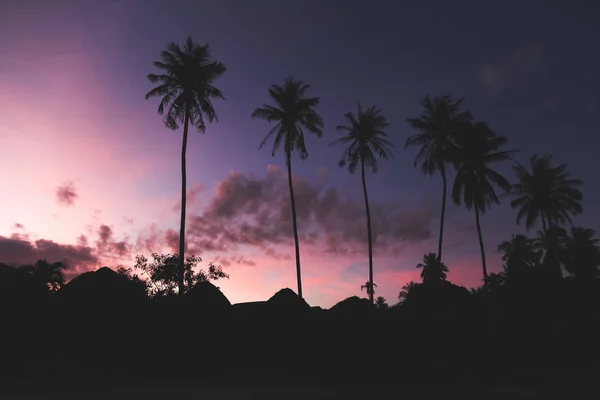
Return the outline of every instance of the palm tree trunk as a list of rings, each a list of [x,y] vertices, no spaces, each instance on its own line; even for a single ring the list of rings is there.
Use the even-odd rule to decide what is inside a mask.
[[[361,161],[361,166],[362,184],[367,218],[368,243],[369,263],[369,281],[371,290],[369,292],[369,298],[372,303],[374,299],[373,265],[372,237],[371,226],[371,220],[369,204],[366,183],[365,174],[365,170],[364,161]]]
[[[186,197],[187,193],[186,186],[186,154],[188,134],[189,116],[188,110],[186,112],[184,121],[181,160],[182,185],[181,188],[181,213],[180,224],[179,247],[179,265],[178,284],[179,296],[184,294],[185,253],[184,255],[185,247],[185,233],[186,211]]]
[[[545,216],[543,212],[541,212],[541,216],[542,224],[544,235],[547,235],[547,227],[546,220]]]
[[[445,168],[444,164],[440,165],[440,169],[442,176],[443,184],[443,188],[442,207],[441,212],[440,229],[439,233],[438,254],[438,260],[441,261],[442,257],[442,253],[443,235],[444,229],[445,211],[446,207],[447,187],[447,180]]]
[[[291,162],[291,156],[289,153],[287,156],[287,162],[288,178],[290,195],[292,212],[293,229],[295,245],[296,267],[297,276],[298,294],[299,298],[303,298],[302,292],[301,273],[300,260],[299,243],[297,227],[297,223],[295,201],[293,189],[292,177]]]
[[[481,255],[482,261],[482,266],[484,278],[484,282],[487,282],[488,275],[487,272],[487,268],[485,252],[482,234],[480,223],[479,210],[477,204],[474,204],[475,215],[476,219],[476,223],[479,241]]]

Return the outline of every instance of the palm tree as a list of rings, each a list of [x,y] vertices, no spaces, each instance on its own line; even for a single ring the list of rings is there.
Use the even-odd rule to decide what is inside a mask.
[[[63,262],[48,263],[46,259],[42,260],[38,260],[35,264],[21,267],[26,271],[33,275],[41,281],[45,283],[51,291],[58,291],[64,284],[64,270],[67,269],[67,265]]]
[[[416,268],[422,268],[420,276],[424,283],[434,282],[439,281],[445,281],[447,277],[447,274],[449,271],[448,267],[439,259],[435,253],[429,253],[424,255],[422,263],[417,264]]]
[[[598,277],[600,264],[600,239],[596,238],[596,232],[592,229],[580,227],[572,227],[570,236],[567,240],[566,247],[568,256],[568,260],[565,264],[567,271],[575,276],[577,280],[588,282]]]
[[[387,304],[386,299],[382,296],[378,296],[375,303],[377,308],[380,309],[388,309],[389,305]]]
[[[419,150],[415,158],[414,164],[415,168],[420,164],[421,170],[428,175],[434,175],[437,171],[441,175],[443,184],[442,202],[438,249],[438,258],[442,258],[442,249],[447,191],[447,166],[454,147],[454,138],[472,118],[469,112],[461,112],[459,108],[464,98],[454,99],[449,93],[432,98],[427,96],[421,101],[424,111],[420,117],[406,119],[408,123],[420,132],[406,139],[405,149],[411,146],[418,146]]]
[[[274,137],[272,152],[272,157],[283,143],[287,167],[292,213],[293,231],[294,235],[298,292],[299,297],[302,298],[300,258],[295,201],[294,196],[292,179],[291,158],[293,153],[297,151],[301,161],[309,157],[305,145],[304,131],[315,134],[318,138],[322,136],[323,118],[314,110],[321,100],[317,97],[306,97],[306,93],[311,86],[288,76],[282,86],[272,85],[269,90],[269,94],[275,105],[264,105],[260,108],[256,108],[252,114],[252,118],[259,118],[275,124],[260,144],[259,149],[265,145],[270,138]]]
[[[502,242],[498,247],[498,251],[503,253],[502,259],[505,263],[504,268],[504,279],[509,283],[520,281],[523,276],[534,271],[539,265],[542,253],[534,249],[535,241],[521,234],[513,235],[511,240]]]
[[[453,187],[453,199],[456,204],[464,204],[469,211],[474,208],[482,262],[484,281],[488,278],[485,252],[480,221],[480,216],[494,203],[499,204],[499,199],[492,183],[506,192],[510,190],[511,186],[507,179],[489,166],[492,163],[510,160],[514,151],[499,151],[501,147],[507,143],[507,139],[502,136],[497,136],[483,121],[472,124],[457,137],[457,149],[455,157],[457,172]]]
[[[567,247],[568,237],[565,229],[557,225],[551,225],[544,231],[538,231],[539,238],[536,241],[535,248],[544,252],[542,264],[543,271],[546,277],[553,279],[562,278],[561,264],[562,265],[567,263]]]
[[[374,296],[375,290],[374,288],[378,286],[376,284],[371,282],[372,281],[368,281],[363,285],[361,285],[361,293],[364,289],[366,291],[368,295],[371,302]]]
[[[582,212],[581,202],[582,198],[582,193],[577,187],[584,183],[580,180],[570,178],[566,171],[566,165],[562,164],[556,167],[551,166],[552,156],[533,156],[530,159],[531,172],[523,165],[516,163],[513,168],[519,181],[511,188],[511,194],[516,197],[511,203],[511,208],[519,210],[517,216],[517,224],[525,217],[527,229],[531,228],[540,216],[544,233],[548,224],[559,224],[566,221],[571,222],[570,216],[574,216]]]
[[[400,304],[404,303],[414,288],[416,287],[417,283],[413,281],[410,281],[402,287],[400,292],[398,296],[398,301],[399,299]]]
[[[346,136],[340,137],[329,145],[342,144],[347,146],[339,163],[340,168],[348,165],[349,173],[353,173],[360,164],[362,185],[367,219],[368,248],[369,256],[369,282],[373,283],[373,259],[372,242],[371,219],[365,173],[369,168],[373,173],[377,173],[378,158],[386,160],[393,157],[390,148],[394,145],[387,140],[388,134],[384,131],[389,125],[385,116],[381,114],[381,110],[373,106],[364,111],[359,102],[356,116],[350,112],[345,114],[348,125],[341,125],[337,127],[338,131],[347,132]],[[369,296],[372,303],[373,297]]]
[[[186,197],[186,153],[189,124],[195,126],[199,132],[204,132],[206,128],[205,122],[218,121],[212,102],[213,98],[224,98],[220,90],[212,85],[226,70],[225,64],[212,60],[209,45],[198,45],[189,36],[182,47],[173,42],[167,45],[167,49],[161,52],[161,61],[157,61],[152,64],[160,70],[161,74],[148,74],[147,77],[151,83],[159,84],[146,94],[145,98],[156,97],[162,97],[157,111],[159,115],[165,115],[164,123],[167,128],[174,130],[179,129],[179,124],[183,123],[183,136],[181,156],[182,187],[181,192],[181,212],[179,246],[179,265],[178,288],[181,295],[184,291],[184,285]]]

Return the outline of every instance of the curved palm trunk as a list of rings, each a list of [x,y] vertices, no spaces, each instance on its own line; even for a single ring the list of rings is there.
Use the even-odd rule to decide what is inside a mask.
[[[541,216],[542,224],[544,235],[547,235],[547,227],[545,215],[542,211],[541,213]]]
[[[287,162],[288,178],[292,212],[293,227],[295,246],[296,265],[298,292],[298,297],[303,298],[302,292],[301,275],[299,244],[297,225],[296,213],[295,200],[294,196],[292,179],[291,160],[291,156],[287,154]]]
[[[373,303],[374,294],[373,273],[373,258],[372,243],[371,220],[370,211],[367,191],[365,175],[365,171],[364,160],[361,163],[361,171],[363,192],[364,196],[367,219],[368,241],[369,265],[369,282],[371,290],[368,292],[369,296],[369,300]]]
[[[189,117],[189,113],[186,111],[184,123],[181,158],[182,185],[181,188],[182,191],[181,196],[181,213],[180,224],[179,247],[179,264],[178,285],[179,295],[184,295],[184,277],[185,267],[184,269],[185,257],[184,251],[185,249],[185,232],[186,210],[186,196],[187,192],[186,187],[186,154],[188,134]]]
[[[442,207],[441,212],[440,229],[439,233],[438,254],[438,260],[441,261],[442,259],[442,253],[443,235],[444,229],[445,211],[446,207],[447,187],[447,180],[445,168],[444,164],[440,165],[440,169],[442,176],[443,184],[443,188]]]
[[[474,204],[475,213],[477,229],[482,261],[482,266],[484,278],[484,282],[487,282],[488,275],[487,272],[487,268],[485,252],[480,222],[479,210],[477,204]]]

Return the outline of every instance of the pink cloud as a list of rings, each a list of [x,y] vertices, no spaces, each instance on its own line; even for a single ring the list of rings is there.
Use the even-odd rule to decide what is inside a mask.
[[[69,181],[57,187],[56,192],[56,198],[58,203],[62,205],[69,206],[73,206],[75,201],[78,197],[77,191],[74,185],[71,181]]]

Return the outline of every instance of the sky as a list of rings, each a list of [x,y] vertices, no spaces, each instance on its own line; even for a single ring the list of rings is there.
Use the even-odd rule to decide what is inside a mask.
[[[428,251],[436,251],[441,197],[441,178],[424,176],[413,165],[415,149],[403,150],[403,143],[413,132],[404,119],[420,115],[422,96],[448,92],[465,99],[464,107],[510,140],[507,148],[520,150],[514,158],[525,164],[533,153],[552,154],[556,163],[566,163],[571,174],[584,181],[584,213],[574,223],[598,229],[600,190],[596,184],[598,133],[600,122],[600,29],[597,24],[600,3],[592,1],[548,2],[407,1],[225,0],[186,1],[182,0],[53,0],[0,0],[0,191],[0,263],[29,263],[39,258],[68,261],[70,276],[103,266],[133,266],[135,255],[175,251],[179,225],[181,131],[167,131],[157,113],[158,99],[143,99],[152,86],[146,79],[165,44],[191,36],[200,43],[210,43],[213,57],[227,65],[227,71],[216,83],[226,98],[214,103],[220,122],[209,125],[205,134],[192,132],[188,145],[188,252],[201,256],[203,269],[212,261],[222,265],[232,278],[217,284],[232,302],[265,300],[281,288],[297,289],[288,187],[283,154],[272,156],[269,148],[258,150],[258,145],[269,130],[268,122],[250,119],[253,109],[269,101],[268,87],[291,75],[312,85],[308,94],[322,98],[317,109],[326,122],[323,138],[307,137],[308,160],[292,159],[299,224],[304,296],[309,304],[328,307],[352,295],[366,296],[359,288],[368,278],[366,220],[359,176],[337,166],[342,149],[328,146],[339,135],[335,127],[344,122],[343,113],[356,110],[356,104],[377,105],[388,118],[394,158],[381,163],[379,172],[366,177],[373,212],[375,292],[394,304],[403,284],[420,278],[416,265]],[[443,252],[452,282],[468,287],[479,286],[482,276],[474,213],[449,203]],[[506,199],[481,218],[490,271],[501,270],[497,245],[514,233],[526,233]],[[510,180],[514,178],[510,164],[496,166]]]

